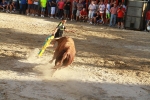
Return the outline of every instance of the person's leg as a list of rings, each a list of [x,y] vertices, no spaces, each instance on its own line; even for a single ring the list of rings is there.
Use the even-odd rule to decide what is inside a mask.
[[[26,13],[26,4],[22,4],[22,9],[24,16]]]
[[[114,21],[113,26],[117,25],[116,24],[116,18],[117,18],[115,14],[114,16]]]
[[[20,6],[19,14],[22,14],[23,9],[23,5],[21,3]]]
[[[123,18],[121,18],[121,28],[124,29],[124,25]]]
[[[109,27],[110,26],[112,26],[113,16],[115,15],[111,14],[110,21]]]
[[[80,14],[80,11],[77,10],[76,17],[76,21],[78,21],[78,18]]]

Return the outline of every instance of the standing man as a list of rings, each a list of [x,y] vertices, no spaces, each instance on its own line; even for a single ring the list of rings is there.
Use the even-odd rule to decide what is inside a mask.
[[[99,10],[102,21],[103,25],[104,23],[104,18],[105,6],[103,2],[104,1],[101,1],[99,6]]]
[[[122,6],[121,4],[117,11],[117,16],[118,20],[117,18],[118,22],[118,28],[122,28],[123,30],[124,26],[123,19],[125,12],[125,10]]]
[[[70,11],[71,7],[71,3],[70,0],[68,0],[65,2],[64,9],[64,18],[69,19]]]
[[[91,24],[92,24],[92,21],[93,15],[96,10],[96,8],[95,1],[91,1],[91,3],[88,8],[89,12],[88,17],[90,22],[88,23]]]
[[[76,17],[76,21],[78,21],[78,16],[79,18],[80,13],[83,8],[82,0],[79,0],[79,4],[78,2],[77,7]]]
[[[56,6],[56,0],[51,0],[51,17],[49,18],[54,18]]]
[[[74,21],[76,17],[77,7],[77,1],[75,0],[73,0],[72,5],[72,9],[71,22],[73,19]]]
[[[57,3],[58,9],[58,18],[60,19],[61,18],[62,20],[64,6],[64,2],[65,1],[61,0]]]
[[[116,2],[114,5],[110,10],[111,15],[110,22],[109,26],[112,27],[110,26],[115,26],[116,25],[116,21],[117,11],[117,7]]]

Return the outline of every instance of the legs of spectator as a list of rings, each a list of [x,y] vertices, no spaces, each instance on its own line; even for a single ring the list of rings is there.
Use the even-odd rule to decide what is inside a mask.
[[[104,23],[104,13],[100,13],[101,18],[102,20],[103,25]]]
[[[113,16],[113,14],[111,14],[109,26],[112,26]]]
[[[50,17],[51,13],[51,7],[47,7],[48,9],[48,17]]]
[[[68,20],[69,18],[70,10],[67,10],[66,17]]]
[[[124,24],[125,23],[121,22],[121,28],[124,29]]]
[[[113,26],[117,25],[116,24],[116,15],[114,15],[113,18],[114,22],[113,20]]]
[[[24,16],[26,13],[26,4],[22,4],[22,9]]]
[[[118,28],[120,28],[121,24],[120,26],[121,22],[119,20],[118,23]]]
[[[41,17],[44,17],[45,10],[46,9],[42,7],[41,10]]]
[[[54,18],[55,11],[55,7],[51,7],[51,18]]]
[[[81,11],[77,10],[76,15],[76,21],[78,21],[78,18],[80,14],[80,12]]]

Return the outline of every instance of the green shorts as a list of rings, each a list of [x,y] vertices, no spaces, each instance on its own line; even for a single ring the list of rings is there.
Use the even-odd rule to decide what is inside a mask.
[[[106,18],[109,19],[110,19],[110,13],[106,13]]]

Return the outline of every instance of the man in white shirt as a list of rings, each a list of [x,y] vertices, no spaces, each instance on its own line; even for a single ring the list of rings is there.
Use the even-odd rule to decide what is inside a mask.
[[[99,10],[102,21],[103,25],[104,23],[104,18],[105,6],[103,2],[104,1],[101,1],[99,6]]]
[[[96,9],[95,1],[91,1],[91,3],[88,8],[89,12],[88,16],[90,23],[91,25],[92,23],[92,21],[93,15]]]

